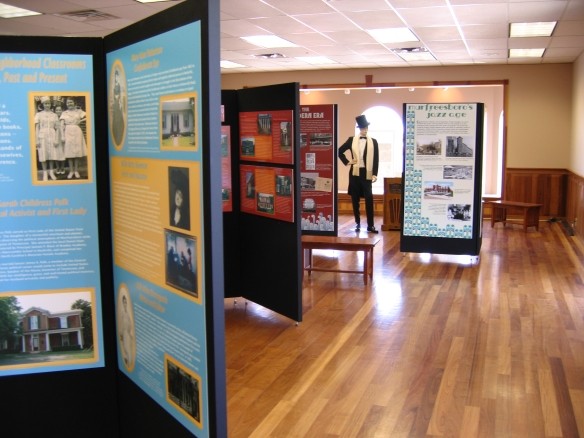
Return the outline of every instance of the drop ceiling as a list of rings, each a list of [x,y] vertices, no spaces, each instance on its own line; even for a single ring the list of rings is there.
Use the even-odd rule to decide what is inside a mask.
[[[572,63],[584,50],[584,0],[523,1],[519,0],[220,0],[221,60],[241,65],[237,68],[222,69],[222,73],[393,67],[500,64]],[[176,1],[142,4],[132,0],[4,0],[3,3],[38,11],[43,15],[6,19],[0,17],[0,35],[102,37],[180,2]],[[558,21],[551,37],[508,38],[510,22],[543,22]],[[376,29],[406,27],[418,38],[419,42],[379,43],[366,31]],[[263,48],[252,45],[241,38],[255,35],[276,35],[292,43],[293,47]],[[395,49],[417,50],[424,47],[435,59],[428,61],[406,61],[396,54]],[[509,49],[545,48],[543,57],[509,59]],[[325,65],[312,65],[314,57],[325,57],[329,63]]]

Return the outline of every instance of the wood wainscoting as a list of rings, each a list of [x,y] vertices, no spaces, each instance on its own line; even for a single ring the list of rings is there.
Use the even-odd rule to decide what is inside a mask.
[[[346,193],[338,193],[338,215],[348,214],[352,215],[353,212],[352,207],[351,197]],[[383,219],[383,194],[373,194],[374,208],[374,214],[376,218]],[[361,205],[360,209],[362,218],[365,218],[365,211],[364,200],[362,197],[361,201]]]
[[[551,218],[564,219],[571,225],[575,233],[580,239],[584,239],[584,177],[564,169],[507,168],[505,175],[505,187],[503,199],[521,202],[541,204],[540,216],[542,220]],[[352,214],[351,197],[346,193],[338,193],[338,214]],[[383,219],[383,194],[374,194],[374,206],[376,222]],[[484,212],[484,217],[489,217],[491,213],[487,207]],[[364,201],[361,199],[361,212],[364,217]]]
[[[566,198],[568,175],[568,171],[564,169],[529,169],[507,168],[505,175],[505,187],[503,200],[515,201],[529,203],[536,203],[542,205],[540,213],[542,217],[550,217],[563,218],[566,214]]]
[[[575,174],[570,172],[568,176],[566,200],[566,219],[573,229],[575,233],[580,239],[584,239],[584,177]]]

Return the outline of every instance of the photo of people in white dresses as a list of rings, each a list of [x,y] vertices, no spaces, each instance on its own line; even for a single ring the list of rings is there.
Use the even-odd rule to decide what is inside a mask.
[[[31,123],[34,125],[32,146],[35,152],[31,155],[34,160],[33,167],[36,171],[33,177],[33,183],[48,183],[60,181],[73,182],[89,179],[88,146],[87,106],[88,100],[87,95],[50,95],[32,95],[32,102],[33,114]]]

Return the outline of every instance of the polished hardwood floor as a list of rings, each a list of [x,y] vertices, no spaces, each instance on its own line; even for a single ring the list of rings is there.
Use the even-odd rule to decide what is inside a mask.
[[[476,261],[469,257],[400,253],[398,231],[381,231],[382,242],[374,249],[375,269],[373,281],[365,286],[361,275],[317,272],[303,279],[303,321],[299,325],[254,303],[230,299],[225,299],[228,418],[229,437],[308,437],[584,437],[584,245],[558,222],[541,222],[539,230],[523,231],[520,225],[490,225],[485,221],[480,258]],[[362,260],[362,253],[315,251],[315,262],[357,266]],[[339,235],[353,236],[351,217],[341,217]]]

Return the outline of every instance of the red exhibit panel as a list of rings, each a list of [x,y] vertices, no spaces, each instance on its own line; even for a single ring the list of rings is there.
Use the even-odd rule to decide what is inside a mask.
[[[222,173],[221,177],[222,185],[222,204],[223,212],[231,212],[233,208],[232,184],[231,183],[232,176],[231,157],[230,147],[231,141],[230,126],[221,126],[221,163]]]
[[[306,231],[335,231],[335,207],[336,197],[334,186],[336,151],[334,145],[334,105],[311,105],[300,107],[300,127],[301,195],[301,230]]]
[[[286,168],[264,167],[249,165],[240,165],[241,195],[241,211],[247,213],[268,217],[289,222],[294,222],[293,192],[293,170]]]
[[[279,111],[260,111],[244,112],[240,113],[240,156],[241,160],[250,161],[258,161],[285,164],[293,164],[294,160],[293,149],[293,111],[289,110],[283,110]]]

